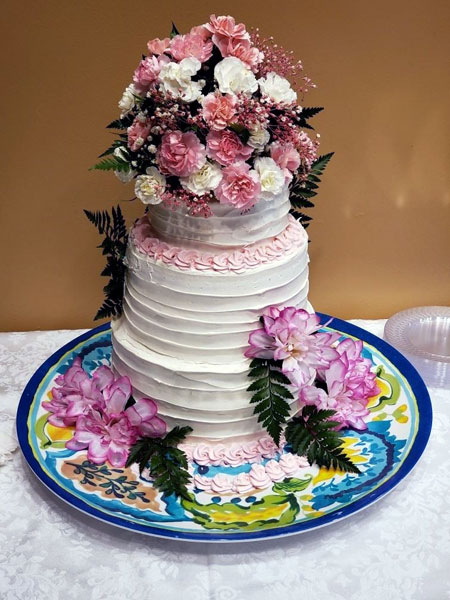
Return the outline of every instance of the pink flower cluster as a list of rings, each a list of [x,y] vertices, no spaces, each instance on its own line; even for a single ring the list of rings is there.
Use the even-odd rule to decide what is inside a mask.
[[[333,419],[340,423],[340,427],[349,426],[361,429],[365,428],[364,418],[368,415],[367,405],[369,398],[379,393],[376,383],[376,375],[371,371],[372,365],[370,360],[362,357],[363,342],[348,338],[336,344],[341,336],[337,333],[320,332],[320,319],[316,314],[292,307],[285,308],[269,307],[262,319],[263,327],[252,332],[249,337],[249,347],[245,354],[249,358],[271,359],[282,362],[281,370],[298,390],[301,405],[312,404],[320,408],[334,409],[336,413]],[[328,391],[314,385],[316,379],[325,383]]]
[[[305,404],[312,404],[321,409],[331,409],[337,411],[333,419],[340,423],[340,428],[348,426],[363,430],[366,426],[364,420],[369,414],[367,407],[368,399],[373,396],[377,395],[380,391],[376,384],[376,375],[371,370],[372,364],[370,360],[362,357],[362,340],[355,341],[347,337],[335,347],[340,357],[331,362],[329,368],[319,373],[326,384],[327,391],[317,387],[308,385],[303,387],[300,392],[300,399]]]
[[[135,194],[147,205],[162,202],[174,207],[180,200],[189,207],[190,214],[210,215],[207,204],[216,201],[246,210],[262,199],[269,201],[285,192],[296,174],[306,177],[317,155],[317,144],[302,129],[305,123],[301,115],[302,109],[295,102],[296,94],[286,76],[295,77],[301,69],[301,63],[292,63],[290,54],[249,33],[243,23],[237,23],[232,16],[217,16],[213,14],[207,23],[192,28],[188,33],[150,40],[147,45],[149,55],[142,58],[119,104],[121,111],[121,127],[127,130],[126,140],[123,135],[116,146],[118,159],[129,163],[130,177],[120,175],[123,180],[137,178]],[[155,180],[161,193],[148,198],[155,188]],[[285,176],[284,183],[279,176],[280,168]],[[256,163],[259,158],[269,159],[262,162]]]
[[[64,374],[57,377],[53,388],[51,401],[42,404],[45,409],[52,413],[47,420],[56,427],[75,427],[73,438],[66,442],[66,447],[75,450],[87,450],[88,459],[98,465],[108,460],[112,466],[123,467],[128,457],[130,447],[141,437],[162,437],[167,429],[164,421],[157,416],[157,405],[152,399],[142,398],[125,408],[131,397],[131,385],[128,377],[115,378],[110,368],[103,366],[97,369],[91,379],[82,367],[80,358],[76,358],[71,366]]]

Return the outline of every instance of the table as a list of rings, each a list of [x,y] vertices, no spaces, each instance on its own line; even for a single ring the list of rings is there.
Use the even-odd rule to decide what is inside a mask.
[[[239,544],[218,544],[190,543],[147,537],[113,527],[78,512],[48,491],[34,476],[9,436],[22,389],[37,367],[53,352],[84,331],[64,331],[0,333],[0,493],[0,599],[5,600],[101,600],[108,598],[154,600],[259,600],[288,598],[294,600],[440,600],[450,599],[450,392],[430,388],[434,414],[433,429],[428,447],[415,469],[393,492],[365,510],[328,527],[283,539]],[[385,321],[354,320],[355,324],[381,336]]]

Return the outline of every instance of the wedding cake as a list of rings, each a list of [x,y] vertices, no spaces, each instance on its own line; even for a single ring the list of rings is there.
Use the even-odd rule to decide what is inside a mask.
[[[112,318],[94,334],[112,339],[106,352],[98,346],[88,361],[82,352],[56,380],[43,406],[51,427],[66,429],[65,449],[80,454],[81,468],[108,469],[108,463],[126,479],[160,494],[163,502],[176,498],[207,527],[234,528],[228,517],[237,511],[239,524],[252,516],[243,500],[263,509],[310,484],[312,475],[304,471],[313,465],[353,473],[360,473],[339,433],[346,428],[366,429],[370,399],[380,393],[372,360],[366,356],[362,342],[342,335],[314,312],[308,300],[308,238],[305,229],[311,218],[302,211],[312,207],[324,169],[333,154],[318,155],[319,140],[309,122],[322,108],[300,106],[311,83],[290,53],[229,17],[211,16],[209,22],[181,35],[174,26],[170,39],[152,39],[119,103],[120,117],[107,127],[116,130],[116,139],[93,168],[113,172],[125,183],[134,182],[134,198],[146,207],[129,230],[119,207],[85,214],[104,238],[100,246],[107,263],[101,274],[110,279],[104,289],[106,297],[95,318]],[[144,492],[129,487],[130,500],[137,503]],[[234,494],[230,502],[217,512],[217,501]],[[275,495],[256,499],[270,489]],[[279,522],[270,518],[270,527]]]
[[[77,362],[60,383],[68,393],[74,378],[82,377],[96,391],[84,397],[73,438],[65,446],[77,450],[88,447],[88,459],[99,465],[105,458],[115,466],[138,464],[141,473],[147,468],[157,489],[189,498],[188,481],[194,491],[229,493],[264,489],[316,461],[320,465],[358,472],[341,447],[338,430],[347,426],[365,428],[368,400],[377,390],[371,362],[362,355],[362,345],[327,329],[309,303],[307,213],[332,153],[319,156],[319,137],[309,122],[322,108],[302,106],[305,94],[313,85],[291,53],[227,16],[211,16],[208,22],[181,35],[174,26],[170,38],[152,39],[119,103],[120,117],[109,125],[118,135],[93,169],[113,170],[123,183],[134,182],[134,199],[146,206],[143,214],[128,231],[120,207],[86,215],[104,237],[101,247],[108,260],[102,275],[111,278],[104,289],[106,298],[96,317],[111,317],[112,365],[101,368],[88,380]],[[71,423],[80,406],[58,400],[67,392],[55,389],[54,422]],[[238,471],[220,473],[221,467]]]
[[[152,398],[158,406],[158,415],[169,426],[191,427],[190,441],[218,440],[224,443],[255,438],[265,432],[251,402],[248,377],[251,360],[246,355],[250,336],[269,307],[313,310],[308,301],[308,237],[302,224],[310,219],[300,211],[309,206],[330,155],[318,157],[319,136],[308,135],[309,119],[322,109],[301,107],[298,102],[313,85],[287,51],[228,17],[211,16],[209,22],[182,35],[174,28],[171,37],[148,41],[148,55],[142,58],[119,104],[121,116],[109,126],[122,132],[96,168],[113,169],[123,182],[135,182],[135,196],[146,205],[145,215],[134,224],[127,240],[122,281],[109,287],[121,291],[115,306],[110,298],[100,316],[119,317],[112,321],[113,368],[117,375],[130,378],[134,398]],[[289,398],[290,414],[298,412],[298,403],[293,395]],[[110,269],[113,280],[117,268]],[[290,83],[297,83],[298,94]]]

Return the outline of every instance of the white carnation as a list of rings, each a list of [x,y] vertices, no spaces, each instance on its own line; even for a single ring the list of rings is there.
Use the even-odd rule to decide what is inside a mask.
[[[250,130],[250,135],[247,144],[259,152],[262,152],[269,141],[270,140],[270,136],[269,132],[260,125]]]
[[[159,76],[160,84],[163,91],[183,100],[187,102],[191,102],[198,99],[201,94],[202,87],[200,82],[194,82],[190,79],[200,70],[201,64],[199,60],[193,57],[182,59],[179,63],[173,62],[169,62],[162,67]]]
[[[199,196],[203,196],[206,192],[211,191],[217,188],[222,178],[222,172],[220,167],[217,163],[213,163],[206,161],[202,168],[188,177],[183,177],[179,179],[183,188]]]
[[[222,93],[237,94],[241,92],[250,94],[256,91],[258,86],[255,76],[245,63],[236,57],[226,57],[216,65],[214,72],[214,76],[218,83],[219,89]]]
[[[130,170],[122,171],[114,171],[114,173],[119,180],[123,183],[127,183],[129,182],[136,176],[137,172],[133,169],[128,169]]]
[[[288,80],[270,71],[265,78],[260,78],[258,81],[260,89],[262,94],[267,96],[276,102],[287,104],[291,104],[297,100],[297,93],[292,89]]]
[[[271,157],[260,157],[255,160],[254,167],[259,177],[261,188],[261,197],[265,200],[271,200],[283,190],[285,186],[285,176],[283,171],[275,162]]]
[[[162,200],[162,194],[164,193],[166,186],[166,179],[164,175],[162,175],[158,169],[154,167],[149,167],[146,171],[146,175],[140,175],[136,178],[135,193],[138,198],[145,204],[159,204]]]
[[[118,104],[118,106],[121,112],[120,117],[122,118],[125,116],[134,108],[136,101],[137,92],[133,84],[130,84],[125,90],[121,99]]]

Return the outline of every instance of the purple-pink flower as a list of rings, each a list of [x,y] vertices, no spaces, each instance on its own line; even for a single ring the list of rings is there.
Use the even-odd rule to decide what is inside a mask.
[[[376,374],[371,371],[372,365],[370,360],[362,357],[363,343],[361,340],[354,340],[350,338],[346,338],[336,346],[336,350],[340,355],[340,359],[345,367],[345,382],[347,387],[352,390],[353,397],[357,399],[365,399],[379,394],[380,390],[376,383]]]
[[[301,406],[313,405],[320,409],[330,409],[336,412],[331,419],[339,423],[338,429],[348,426],[363,430],[366,426],[364,419],[370,414],[367,407],[370,398],[380,392],[376,382],[376,374],[371,370],[372,366],[371,360],[362,357],[363,341],[347,338],[336,345],[340,337],[339,333],[320,332],[320,320],[318,316],[292,307],[281,309],[273,306],[268,308],[262,319],[263,327],[251,333],[249,337],[250,346],[245,354],[249,358],[273,359],[282,362],[282,372],[287,375],[290,381],[299,388],[299,398]],[[316,378],[319,385],[315,385]]]
[[[42,406],[51,413],[48,420],[53,425],[57,427],[64,427],[73,426],[79,416],[84,414],[93,406],[101,407],[104,403],[102,391],[111,384],[114,378],[112,371],[106,366],[98,368],[91,379],[81,366],[81,360],[78,356],[73,362],[71,366],[63,375],[59,375],[55,380],[56,385],[51,390],[51,401],[43,402]]]
[[[52,402],[44,402],[43,407],[52,413],[48,421],[58,427],[76,426],[73,438],[66,442],[66,447],[73,450],[87,450],[88,459],[96,464],[100,464],[107,460],[115,467],[124,467],[130,448],[140,437],[162,437],[166,432],[166,423],[157,416],[157,406],[153,399],[141,398],[125,409],[133,391],[128,377],[114,378],[114,374],[106,365],[96,370],[92,378],[82,369],[81,359],[77,358],[65,374],[56,379],[57,386],[52,389]]]
[[[128,377],[120,377],[104,390],[105,406],[101,409],[92,409],[77,420],[75,432],[73,438],[66,443],[66,447],[75,450],[82,450],[87,448],[87,455],[89,460],[96,464],[100,464],[107,460],[115,467],[124,467],[130,448],[140,436],[159,437],[164,435],[166,428],[165,423],[156,415],[157,409],[156,404],[152,399],[142,398],[137,400],[135,404],[125,409],[126,404],[131,396],[131,385]]]
[[[353,390],[347,385],[347,370],[345,362],[340,358],[331,363],[330,367],[324,372],[327,391],[314,386],[304,386],[300,392],[300,400],[303,404],[316,406],[319,409],[330,409],[336,411],[331,419],[339,422],[338,430],[344,427],[353,427],[357,429],[365,429],[367,426],[364,420],[369,414],[367,407],[369,397],[355,397]]]
[[[282,372],[286,374],[294,385],[299,387],[314,380],[318,369],[325,369],[329,367],[331,361],[340,357],[332,345],[338,338],[340,334],[334,333],[317,332],[321,326],[319,317],[315,314],[310,314],[306,310],[293,307],[288,307],[281,310],[271,306],[263,317],[263,328],[252,332],[249,337],[250,348],[244,354],[250,358],[262,358],[278,360],[282,360]]]

